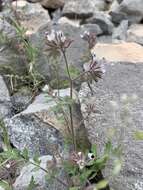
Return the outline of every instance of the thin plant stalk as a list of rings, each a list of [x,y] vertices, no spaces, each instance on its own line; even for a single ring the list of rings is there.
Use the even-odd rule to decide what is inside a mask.
[[[66,68],[70,84],[70,97],[72,101],[73,98],[73,81],[70,74],[69,66],[66,55],[65,51],[62,49],[61,51],[63,55],[64,60],[66,65]],[[73,113],[71,112],[73,112],[71,104],[69,107],[70,117],[70,121],[71,127],[72,137],[74,148],[75,151],[76,149],[76,142],[74,129],[73,118]]]

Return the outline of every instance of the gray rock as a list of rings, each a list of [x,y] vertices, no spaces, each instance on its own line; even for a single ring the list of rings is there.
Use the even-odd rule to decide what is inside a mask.
[[[126,41],[127,36],[128,24],[128,20],[123,20],[120,25],[116,28],[115,28],[113,33],[112,36],[113,39],[123,40]]]
[[[53,177],[52,181],[52,185],[51,186],[47,179],[46,178],[47,173],[44,171],[40,169],[36,169],[35,171],[35,167],[33,164],[29,164],[25,166],[21,169],[20,175],[16,180],[13,186],[14,186],[14,190],[27,190],[28,186],[30,183],[31,178],[33,177],[36,184],[35,188],[32,190],[66,190],[67,188],[60,183],[55,179]],[[39,166],[48,171],[49,163],[53,163],[53,157],[49,155],[46,156],[44,156],[40,157],[41,162]],[[58,172],[58,176],[61,181],[66,181],[66,178],[60,170]],[[49,170],[53,169],[51,168],[49,169]]]
[[[18,19],[19,18],[20,25],[22,26],[27,30],[26,33],[28,35],[33,34],[31,33],[36,33],[40,27],[49,22],[50,22],[50,18],[47,10],[46,10],[38,3],[33,4],[22,0],[19,0],[16,4],[15,0],[12,4],[13,8],[16,9]]]
[[[126,19],[130,21],[129,22],[133,23],[137,23],[141,21],[143,17],[143,13],[142,11],[143,7],[143,3],[142,0],[136,0],[138,1],[130,0],[123,0],[119,5],[116,10],[114,10],[112,14],[112,19],[115,15],[117,16],[119,13],[120,17],[125,16]],[[114,18],[116,19],[118,18]]]
[[[9,92],[5,83],[1,75],[0,78],[0,88],[1,86],[0,91],[0,118],[3,118],[7,116],[11,115],[11,102]]]
[[[81,18],[83,19],[88,18],[92,16],[94,11],[93,2],[92,2],[89,0],[82,0],[82,3],[80,0],[74,1],[71,0],[67,1],[63,9],[63,16],[67,16],[69,18]]]
[[[90,23],[99,25],[99,26],[101,29],[104,35],[105,34],[112,34],[114,26],[112,22],[111,23],[111,19],[110,15],[106,14],[108,13],[102,12],[95,12],[93,17],[90,18],[86,20],[86,23]]]
[[[0,50],[0,72],[2,75],[7,74],[16,74],[20,75],[25,73],[27,69],[26,70],[26,65],[24,60],[25,58],[18,50],[18,40],[19,40],[16,35],[16,29],[7,21],[7,17],[6,19],[4,15],[1,19],[0,17],[0,33],[1,37]]]
[[[24,87],[20,89],[15,93],[11,96],[12,107],[15,113],[18,113],[22,111],[31,103],[33,95],[32,94],[31,90],[25,87],[24,89]]]
[[[97,144],[100,154],[110,134],[109,131],[114,130],[115,128],[116,133],[113,137],[113,144],[115,145],[119,142],[123,143],[124,148],[124,152],[123,156],[124,158],[123,167],[121,173],[115,178],[111,184],[111,187],[116,190],[122,190],[141,189],[142,185],[141,183],[143,180],[143,169],[142,164],[143,156],[142,152],[143,146],[143,142],[134,140],[134,132],[137,130],[142,130],[143,112],[143,98],[142,100],[143,92],[143,82],[142,78],[143,74],[143,65],[138,63],[129,63],[109,62],[106,66],[106,72],[104,78],[97,83],[92,85],[94,93],[92,97],[89,89],[85,83],[80,91],[81,107],[82,113],[85,119],[88,113],[85,108],[89,105],[95,105],[95,113],[90,114],[85,121],[85,125],[88,131],[91,142]],[[125,104],[121,102],[120,97],[122,94],[126,94],[130,97],[135,94],[138,96],[137,101],[132,102],[129,108],[130,115],[126,117],[128,118],[126,123],[120,118],[120,114],[124,115],[125,108]],[[114,106],[111,107],[110,101],[115,101]],[[109,177],[109,167],[105,173]],[[122,96],[122,102],[126,96]],[[122,141],[118,141],[121,136]]]
[[[103,32],[100,27],[99,25],[95,24],[83,24],[81,27],[86,31],[87,29],[87,31],[95,33],[97,36],[102,34]]]
[[[73,19],[78,18],[85,19],[90,17],[93,16],[94,12],[97,11],[103,11],[105,10],[107,6],[107,2],[104,0],[92,0],[94,1],[86,0],[87,1],[83,0],[69,0],[68,2],[67,0],[63,9],[63,15]]]
[[[63,139],[61,135],[58,130],[53,127],[49,124],[47,124],[42,121],[36,116],[33,114],[26,114],[22,113],[16,115],[9,120],[7,122],[6,126],[7,126],[11,142],[17,149],[22,150],[26,147],[28,149],[31,156],[35,154],[37,152],[41,155],[52,154],[55,147],[57,147],[60,153],[63,149]]]
[[[132,24],[127,32],[127,40],[131,42],[135,42],[140,44],[143,45],[143,25],[141,24],[133,24],[133,26]]]
[[[35,115],[43,122],[48,125],[50,125],[57,129],[62,135],[63,136],[67,138],[67,136],[71,135],[69,131],[70,115],[69,110],[67,106],[62,106],[62,111],[63,109],[65,113],[64,117],[68,118],[67,119],[66,122],[63,118],[63,113],[60,108],[58,113],[54,110],[59,108],[55,107],[58,105],[57,101],[55,101],[49,97],[47,97],[45,93],[41,93],[41,94],[37,96],[32,104],[28,106],[28,108],[21,113],[24,115]],[[85,127],[82,121],[82,116],[81,114],[79,102],[77,96],[77,94],[74,90],[73,92],[73,98],[75,102],[72,107],[73,107],[73,120],[75,131],[75,135],[77,139],[77,143],[79,147],[83,148],[83,145],[85,149],[88,145],[89,147],[89,142],[87,138],[87,134],[85,128]],[[65,98],[70,95],[70,90],[69,88],[67,89],[63,89],[59,90],[59,95],[61,98]],[[53,95],[58,93],[57,89],[56,91],[55,89],[53,92]],[[67,127],[67,123],[68,121],[68,125]],[[86,140],[86,145],[85,143]]]
[[[51,0],[42,0],[40,1],[41,5],[42,5],[46,8],[50,8],[55,9],[62,8],[64,6],[65,0],[53,0],[55,1]]]
[[[7,22],[4,16],[3,15],[0,19],[0,34],[3,35],[3,38],[6,37],[6,39],[11,39],[15,37],[16,33],[16,31],[14,27]]]

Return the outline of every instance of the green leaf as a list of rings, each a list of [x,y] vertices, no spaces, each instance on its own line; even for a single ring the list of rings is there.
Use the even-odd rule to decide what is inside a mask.
[[[6,190],[12,190],[12,187],[8,184],[9,183],[3,180],[1,180],[0,183],[0,187],[4,188]]]
[[[22,153],[21,153],[25,160],[28,161],[29,159],[29,155],[27,147],[26,149],[25,147]]]
[[[105,154],[110,154],[112,149],[112,143],[110,141],[106,143],[105,150]]]
[[[32,176],[29,184],[27,190],[31,190],[35,189],[36,185],[37,186],[33,176]]]
[[[97,154],[97,148],[96,144],[93,144],[91,148],[91,150],[95,157]]]
[[[76,78],[80,73],[80,72],[75,66],[71,65],[69,67],[69,71],[72,78]]]
[[[69,190],[79,190],[79,188],[77,187],[70,187]]]
[[[143,140],[143,131],[136,131],[134,135],[134,138],[137,140]]]
[[[102,189],[106,187],[107,187],[108,183],[108,181],[106,180],[102,180],[96,184],[96,188],[94,189],[98,190]]]
[[[39,153],[36,153],[33,158],[34,162],[39,165],[40,165],[41,161],[39,158],[40,154],[39,156]]]
[[[113,175],[115,175],[119,174],[120,170],[121,170],[121,166],[122,166],[121,160],[115,160],[114,164],[113,173],[112,171]]]
[[[11,148],[10,141],[9,140],[9,136],[6,128],[4,123],[0,118],[0,127],[2,130],[4,141],[4,145],[5,145],[7,150],[10,150]]]

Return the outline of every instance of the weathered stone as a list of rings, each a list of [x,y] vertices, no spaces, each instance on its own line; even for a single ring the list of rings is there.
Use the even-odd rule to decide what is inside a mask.
[[[39,119],[36,115],[32,114],[21,113],[16,115],[7,121],[6,126],[7,126],[11,142],[17,149],[22,150],[26,147],[28,149],[31,156],[32,156],[37,152],[41,155],[52,154],[53,150],[56,146],[60,153],[63,149],[63,140],[61,135],[58,130],[53,127],[49,124],[44,123],[43,121]]]
[[[127,37],[129,42],[130,41],[135,42],[140,44],[143,45],[143,25],[141,24],[135,24],[131,25],[131,26],[127,32]]]
[[[69,109],[66,105],[62,106],[62,109],[59,109],[58,108],[58,101],[56,101],[53,99],[51,99],[50,97],[51,96],[47,97],[45,93],[44,93],[37,96],[32,104],[28,106],[28,108],[22,112],[22,115],[35,115],[43,122],[54,127],[65,137],[70,137],[71,132],[70,125],[70,116]],[[75,102],[72,107],[73,107],[73,120],[75,131],[75,135],[77,138],[77,143],[79,147],[83,148],[83,145],[85,149],[89,145],[85,128],[82,121],[82,117],[80,109],[80,106],[78,101],[77,94],[74,90],[73,93],[73,98]],[[59,94],[60,98],[62,98],[62,99],[70,96],[70,90],[69,88],[67,89],[63,89],[59,90]],[[54,89],[53,94],[57,94],[58,92],[56,89],[55,91]],[[56,110],[58,109],[60,111],[57,114]],[[67,119],[66,120],[62,119],[63,117]],[[49,97],[51,100],[48,101]],[[64,115],[63,113],[64,110]],[[86,140],[86,144],[85,142]]]
[[[0,78],[0,118],[3,118],[10,115],[11,113],[11,102],[9,92],[3,79],[1,75]]]
[[[112,36],[113,39],[122,40],[126,41],[127,36],[128,24],[128,20],[123,20],[120,25],[116,28],[115,28],[113,33]]]
[[[81,0],[68,0],[70,1],[66,1],[63,11],[63,15],[73,19],[78,18],[85,19],[90,17],[93,16],[94,12],[97,11],[103,11],[105,10],[107,6],[107,2],[104,0],[94,0],[92,1],[88,0],[84,1],[86,0],[79,1]]]
[[[80,25],[80,19],[75,20],[73,19],[69,19],[66,17],[61,17],[58,21],[59,24],[67,24],[77,27],[81,26]]]
[[[9,40],[15,37],[16,33],[16,31],[14,27],[8,23],[4,17],[1,17],[0,20],[0,33],[2,38],[1,41],[3,40],[3,41],[8,39]]]
[[[50,22],[50,18],[47,10],[46,10],[39,4],[38,3],[34,4],[29,3],[23,0],[19,0],[18,2],[14,1],[12,4],[13,8],[16,9],[17,16],[19,19],[19,21],[24,28],[27,29],[27,35],[30,34],[37,32],[40,27],[45,24],[49,22]]]
[[[16,180],[13,186],[15,190],[27,190],[28,187],[30,183],[32,177],[34,178],[35,184],[36,184],[34,189],[32,190],[41,190],[39,189],[46,190],[66,190],[67,188],[60,183],[55,179],[53,177],[52,182],[51,186],[49,181],[48,183],[48,179],[47,181],[46,178],[47,173],[41,169],[40,168],[35,170],[35,166],[33,164],[29,164],[25,166],[24,166],[21,171],[20,175]],[[53,157],[49,155],[45,156],[43,156],[39,158],[41,160],[40,167],[48,171],[48,168],[50,164],[53,164]],[[66,177],[65,177],[63,172],[59,170],[58,173],[58,175],[56,174],[59,178],[62,181],[66,183]],[[53,169],[54,168],[50,168],[49,170]],[[55,164],[54,167],[56,167]],[[34,162],[33,160],[32,162]],[[50,170],[49,172],[51,172]]]
[[[27,71],[25,63],[25,56],[19,52],[18,39],[16,35],[16,29],[11,24],[7,22],[5,17],[2,17],[0,20],[0,33],[1,37],[0,50],[0,72],[2,75],[7,74],[16,74],[20,75],[25,73]]]
[[[50,0],[43,0],[40,2],[41,4],[42,5],[46,8],[50,8],[55,9],[62,8],[64,6],[65,0],[54,0],[56,1]]]
[[[101,29],[104,35],[105,34],[112,34],[112,33],[114,26],[112,22],[111,23],[111,19],[110,15],[106,14],[108,13],[102,12],[95,12],[93,17],[92,17],[88,19],[87,19],[86,23],[90,23],[99,25],[99,26]]]
[[[107,61],[114,62],[128,62],[132,63],[141,62],[139,63],[143,62],[143,47],[140,45],[136,43],[123,42],[121,43],[108,43],[106,44],[102,43],[98,43],[93,50],[96,54],[98,58],[102,58],[104,57]]]
[[[118,8],[114,10],[112,14],[113,14],[112,17],[116,15],[117,16],[118,14],[123,16],[123,14],[128,21],[129,19],[129,22],[133,23],[137,23],[141,21],[143,17],[143,13],[142,8],[143,10],[143,4],[142,0],[135,0],[137,1],[131,0],[124,0],[119,4],[120,5],[116,7]]]
[[[31,103],[33,95],[32,94],[31,90],[25,87],[25,88],[23,87],[20,89],[15,93],[11,96],[12,108],[14,112],[14,113],[18,113],[22,111]]]
[[[103,34],[103,32],[100,27],[99,25],[95,24],[84,24],[80,26],[82,27],[80,28],[82,28],[86,31],[92,32],[96,34],[97,36]]]
[[[133,64],[125,62],[108,62],[105,67],[106,67],[106,72],[102,80],[97,83],[92,85],[93,95],[91,93],[87,85],[83,84],[79,97],[81,97],[81,108],[83,116],[85,119],[85,125],[88,131],[89,137],[92,143],[96,143],[98,147],[100,154],[103,150],[104,146],[108,139],[111,131],[115,130],[116,132],[113,136],[113,146],[120,142],[124,145],[123,153],[123,167],[121,172],[111,183],[111,188],[117,190],[121,190],[142,189],[143,173],[142,161],[143,157],[142,151],[143,147],[142,141],[136,141],[134,138],[134,131],[142,131],[143,111],[142,113],[143,103],[143,82],[142,78],[143,74],[143,64],[137,62]],[[125,111],[124,104],[120,102],[120,98],[122,94],[127,94],[131,98],[135,93],[138,99],[128,107],[130,114],[126,123],[121,118],[123,116],[125,116]],[[95,111],[88,115],[86,107],[91,105],[95,107]],[[110,175],[111,164],[104,173],[108,176]],[[114,107],[115,108],[111,107],[110,101],[115,101]],[[117,105],[115,104],[117,101]],[[120,113],[122,116],[120,117]]]
[[[93,14],[93,6],[91,2],[92,1],[86,1],[81,3],[80,1],[67,1],[67,2],[64,7],[63,10],[63,16],[67,16],[66,17],[74,19],[75,18],[88,18],[92,16]]]

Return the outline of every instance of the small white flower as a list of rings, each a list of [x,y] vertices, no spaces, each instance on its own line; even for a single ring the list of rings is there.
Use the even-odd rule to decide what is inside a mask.
[[[92,55],[92,59],[93,61],[97,61],[96,55],[93,51]]]
[[[85,161],[83,160],[79,160],[77,163],[80,169],[82,170],[85,166]]]
[[[91,160],[95,158],[94,154],[92,153],[88,153],[88,158]]]
[[[49,86],[47,85],[45,85],[42,90],[44,92],[49,92]]]
[[[10,164],[6,164],[6,168],[10,169],[9,168],[11,167]]]
[[[120,98],[121,102],[126,103],[128,101],[128,97],[127,94],[123,94]]]
[[[66,38],[63,33],[62,31],[57,31],[57,39],[60,41],[64,43],[66,39]]]
[[[116,101],[110,101],[110,103],[112,107],[114,110],[118,110],[119,108],[119,107]]]
[[[51,42],[55,40],[55,30],[52,30],[50,34],[46,34],[48,35],[46,36],[48,41]]]

